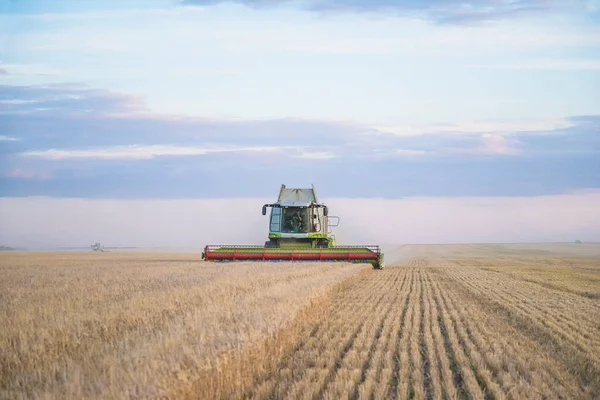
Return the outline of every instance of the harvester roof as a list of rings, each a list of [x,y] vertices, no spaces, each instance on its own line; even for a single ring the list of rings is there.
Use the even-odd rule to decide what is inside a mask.
[[[284,184],[282,184],[277,203],[278,203],[282,206],[292,207],[304,207],[308,206],[312,203],[318,203],[318,199],[314,185],[310,188],[286,188]]]

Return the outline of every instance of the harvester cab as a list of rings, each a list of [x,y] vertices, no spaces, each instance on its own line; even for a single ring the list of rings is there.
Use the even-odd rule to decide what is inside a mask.
[[[290,189],[282,185],[280,191],[277,202],[272,204],[265,204],[262,209],[262,214],[267,215],[267,209],[271,208],[269,219],[269,239],[264,245],[269,248],[294,247],[328,248],[335,245],[335,236],[331,235],[331,226],[329,222],[328,209],[326,205],[319,203],[314,185],[309,189],[294,188]]]
[[[277,202],[263,205],[261,214],[266,216],[269,208],[269,230],[268,239],[263,246],[231,245],[206,245],[202,256],[203,260],[208,261],[297,261],[330,262],[334,261],[371,263],[375,269],[384,269],[384,257],[378,245],[344,246],[337,246],[331,228],[339,224],[339,217],[329,215],[329,208],[324,204],[319,202],[314,185],[310,188],[288,188],[282,183]]]

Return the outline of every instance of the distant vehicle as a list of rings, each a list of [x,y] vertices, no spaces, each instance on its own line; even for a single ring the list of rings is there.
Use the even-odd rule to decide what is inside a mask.
[[[97,242],[92,245],[91,246],[91,247],[93,251],[97,251],[104,252],[104,246],[102,245],[98,242]]]

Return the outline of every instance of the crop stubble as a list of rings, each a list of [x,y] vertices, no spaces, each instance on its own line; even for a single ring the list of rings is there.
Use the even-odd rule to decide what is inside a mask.
[[[457,398],[493,399],[548,398],[597,398],[600,394],[600,305],[597,299],[564,287],[548,287],[541,279],[535,282],[494,265],[493,260],[476,265],[441,258],[434,260],[411,260],[382,271],[371,271],[332,295],[329,307],[319,309],[309,322],[295,321],[299,325],[285,342],[271,344],[287,347],[281,354],[232,388],[228,381],[222,381],[217,397],[328,399],[353,398],[424,398],[428,399]],[[216,392],[206,392],[206,382],[197,382],[194,394],[213,396]],[[251,368],[242,361],[236,368]]]

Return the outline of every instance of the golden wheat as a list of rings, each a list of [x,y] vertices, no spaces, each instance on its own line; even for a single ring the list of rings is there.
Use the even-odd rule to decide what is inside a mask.
[[[224,353],[264,338],[292,317],[304,304],[322,295],[334,284],[356,273],[362,266],[349,264],[263,263],[214,264],[199,262],[198,256],[188,255],[92,253],[74,254],[7,253],[1,255],[0,274],[0,345],[0,397],[13,398],[25,397],[92,398],[154,397],[178,392],[198,379],[203,371],[215,366]]]
[[[206,264],[184,255],[99,254],[26,254],[2,255],[1,316],[6,323],[1,330],[0,383],[1,397],[54,397],[151,398],[163,396],[193,398],[259,398],[330,399],[431,398],[435,399],[598,398],[600,394],[600,274],[599,258],[549,253],[549,247],[540,253],[520,245],[417,246],[416,256],[380,272],[357,264]]]

